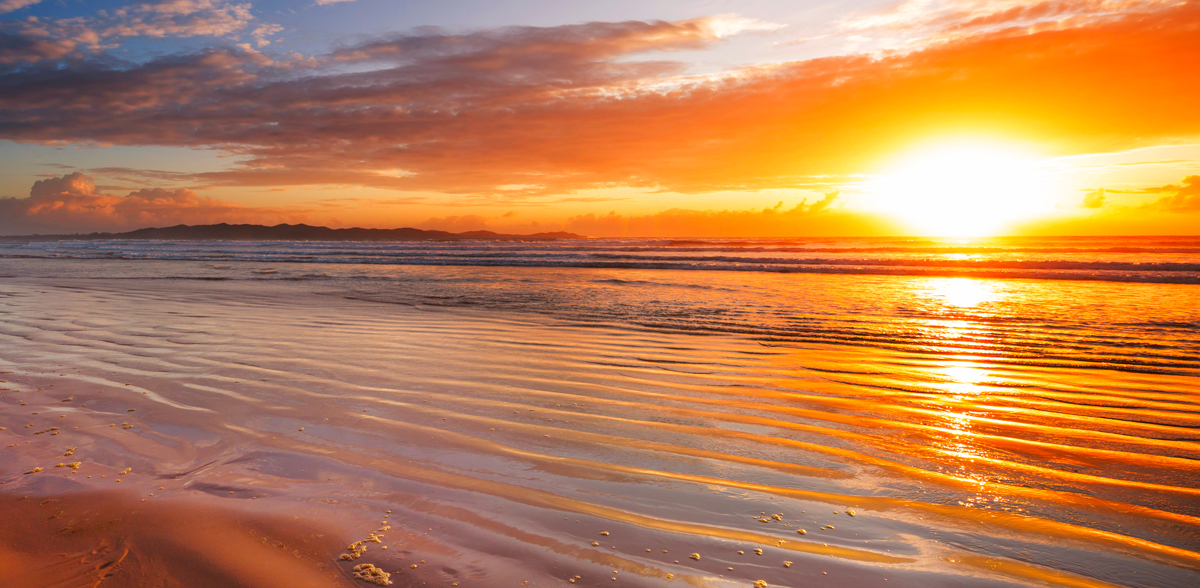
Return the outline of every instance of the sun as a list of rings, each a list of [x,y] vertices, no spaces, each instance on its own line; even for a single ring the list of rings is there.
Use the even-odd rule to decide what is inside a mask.
[[[980,237],[1000,234],[1019,221],[1031,219],[1049,212],[1052,205],[1046,171],[1039,166],[1038,160],[1013,147],[981,142],[964,141],[937,144],[914,150],[895,160],[873,183],[872,188],[879,208],[920,234],[933,236]]]

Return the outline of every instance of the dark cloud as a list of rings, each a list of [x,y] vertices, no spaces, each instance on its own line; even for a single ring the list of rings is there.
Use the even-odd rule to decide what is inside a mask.
[[[75,41],[68,39],[40,38],[36,36],[14,32],[10,32],[0,29],[0,65],[11,66],[16,64],[41,62],[48,60],[57,60],[72,54],[78,46]]]
[[[525,71],[568,73],[563,68],[576,64],[601,60],[638,52],[703,48],[729,34],[765,26],[748,20],[725,17],[708,17],[675,22],[653,21],[599,22],[546,28],[542,27],[518,26],[461,35],[445,34],[432,30],[420,35],[396,36],[366,42],[334,51],[332,57],[339,61],[366,61],[371,60],[424,65],[432,69],[448,68],[503,72]]]

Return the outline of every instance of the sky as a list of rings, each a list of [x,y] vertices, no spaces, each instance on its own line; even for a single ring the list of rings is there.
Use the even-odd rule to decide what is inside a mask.
[[[913,235],[1200,235],[1200,1],[1118,0],[680,1],[516,2],[449,0],[164,1],[0,0],[0,234],[73,233],[216,222],[539,232],[564,230],[591,236],[742,237]]]

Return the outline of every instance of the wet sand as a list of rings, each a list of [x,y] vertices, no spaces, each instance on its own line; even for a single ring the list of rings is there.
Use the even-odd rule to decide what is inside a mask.
[[[703,336],[561,322],[543,317],[415,308],[321,295],[291,284],[160,283],[96,280],[8,279],[0,284],[0,538],[0,585],[366,586],[354,566],[379,566],[395,586],[753,586],[758,580],[770,586],[1190,586],[1200,582],[1200,485],[1196,374],[1136,373],[1064,366],[955,363],[952,357],[835,345],[769,344],[737,336]]]
[[[254,513],[222,507],[201,499],[140,501],[135,493],[97,490],[80,492],[48,477],[25,487],[26,495],[0,494],[0,520],[4,520],[0,544],[0,585],[13,588],[63,586],[233,586],[300,587],[353,586],[331,560],[340,549],[337,532],[330,533],[330,522],[299,521],[281,514]]]

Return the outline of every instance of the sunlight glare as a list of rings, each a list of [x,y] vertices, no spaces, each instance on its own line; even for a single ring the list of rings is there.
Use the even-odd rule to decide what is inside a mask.
[[[1004,297],[993,283],[969,278],[939,278],[941,279],[930,280],[932,293],[941,298],[942,305],[960,308],[973,308],[985,303],[996,301]]]
[[[1035,159],[1014,148],[978,142],[943,143],[917,150],[896,160],[873,185],[879,207],[922,235],[969,237],[995,235],[1007,229],[1015,222],[1034,218],[1051,210],[1047,173]]]

